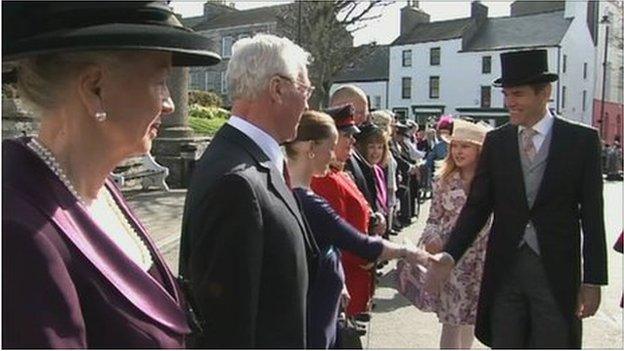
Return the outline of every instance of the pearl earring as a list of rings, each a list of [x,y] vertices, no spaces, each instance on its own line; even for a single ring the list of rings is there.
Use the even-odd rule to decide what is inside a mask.
[[[309,152],[308,155],[308,156],[310,159],[314,159],[315,158],[315,154],[313,152]]]
[[[107,113],[102,111],[101,112],[97,112],[95,113],[95,117],[96,121],[101,122],[105,121],[107,118]]]

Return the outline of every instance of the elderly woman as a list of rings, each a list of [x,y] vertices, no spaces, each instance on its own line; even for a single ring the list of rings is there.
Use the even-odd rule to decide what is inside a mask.
[[[315,278],[309,294],[309,307],[308,348],[335,348],[337,339],[337,323],[340,304],[340,295],[344,285],[344,273],[340,258],[342,252],[349,252],[367,261],[384,260],[407,256],[410,262],[425,264],[428,255],[422,250],[414,249],[392,243],[377,236],[369,236],[357,229],[342,218],[325,199],[317,195],[310,187],[313,177],[324,177],[329,171],[329,166],[334,154],[333,150],[338,139],[338,133],[331,117],[321,112],[308,111],[303,114],[298,127],[296,140],[286,145],[286,149],[293,190],[302,205],[304,213],[321,252]]]
[[[184,28],[165,4],[156,2],[8,2],[3,5],[3,61],[15,61],[20,96],[42,120],[37,137],[3,141],[2,282],[3,348],[182,348],[190,330],[184,301],[175,280],[155,246],[109,177],[111,171],[128,156],[148,152],[164,117],[175,110],[166,83],[171,66],[216,64],[220,58],[208,50],[208,41]]]

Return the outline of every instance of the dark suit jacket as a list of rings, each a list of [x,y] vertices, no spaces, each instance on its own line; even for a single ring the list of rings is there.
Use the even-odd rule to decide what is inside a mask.
[[[370,206],[373,211],[377,211],[376,200],[376,191],[374,175],[372,169],[357,151],[353,151],[350,156],[345,165],[345,170],[349,172],[353,175],[356,185],[365,197]]]
[[[195,309],[205,324],[203,335],[194,341],[193,346],[203,348],[302,348],[306,347],[306,296],[309,280],[308,263],[318,250],[307,231],[295,198],[279,172],[257,145],[243,133],[228,124],[221,128],[196,166],[185,204],[180,257],[180,272],[189,282]]]
[[[479,163],[469,196],[444,249],[458,260],[468,248],[493,211],[494,219],[489,239],[477,315],[476,336],[487,346],[490,342],[490,305],[502,278],[512,266],[527,223],[530,219],[535,226],[543,264],[550,283],[550,288],[564,315],[572,323],[580,323],[574,315],[581,278],[581,247],[583,254],[582,278],[584,283],[603,285],[607,283],[606,248],[603,215],[602,179],[600,161],[600,142],[596,130],[556,117],[552,128],[552,138],[547,164],[539,191],[532,208],[528,207],[525,193],[518,146],[518,127],[508,124],[488,133],[483,145]],[[570,348],[580,347],[580,333],[573,333]],[[571,328],[579,332],[581,328]],[[581,227],[583,235],[581,244]]]
[[[112,181],[107,181],[106,185],[132,225],[151,251],[154,263],[148,274],[132,262],[92,219],[65,186],[35,153],[26,146],[27,139],[3,142],[2,217],[2,347],[7,348],[104,348],[108,349],[165,348],[184,348],[184,335],[190,332],[184,311],[184,304],[174,278],[143,227],[129,209]]]

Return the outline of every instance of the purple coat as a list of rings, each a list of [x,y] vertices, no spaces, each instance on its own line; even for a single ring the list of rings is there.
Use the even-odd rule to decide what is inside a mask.
[[[4,141],[2,147],[3,176],[2,189],[2,348],[184,348],[184,336],[190,332],[184,312],[184,303],[174,278],[143,227],[128,208],[119,191],[109,180],[106,184],[120,207],[151,251],[154,264],[149,272],[144,272],[117,247],[89,216],[64,185],[26,144],[27,138]]]

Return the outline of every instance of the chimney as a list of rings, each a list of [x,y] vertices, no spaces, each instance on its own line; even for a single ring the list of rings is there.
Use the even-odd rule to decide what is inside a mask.
[[[478,28],[479,27],[487,20],[488,16],[488,7],[484,5],[483,5],[480,1],[476,0],[471,2],[471,18],[476,20],[477,24]]]
[[[426,23],[430,22],[430,15],[426,13],[419,8],[419,1],[410,1],[408,0],[407,5],[401,9],[400,28],[400,36],[410,32],[415,26],[422,23]]]
[[[236,11],[235,9],[225,4],[225,0],[207,0],[204,4],[203,9],[203,13],[205,20],[210,20],[224,13]]]

